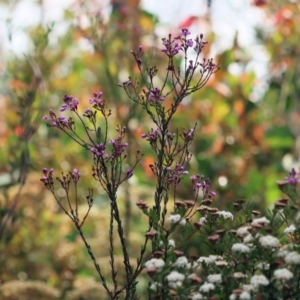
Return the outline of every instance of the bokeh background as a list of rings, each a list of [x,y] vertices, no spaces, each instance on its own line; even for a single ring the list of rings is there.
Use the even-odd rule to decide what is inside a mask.
[[[139,136],[152,126],[146,115],[133,103],[117,85],[131,76],[138,76],[138,71],[129,52],[142,44],[147,54],[145,63],[163,68],[164,57],[160,51],[161,38],[170,33],[177,34],[180,28],[188,27],[194,36],[203,32],[208,43],[203,54],[207,58],[212,57],[220,64],[220,69],[202,90],[185,99],[174,119],[172,128],[191,128],[197,122],[197,132],[191,151],[194,155],[189,168],[190,174],[200,173],[211,179],[219,208],[224,207],[240,197],[249,200],[259,209],[266,210],[281,196],[275,180],[283,178],[291,168],[299,166],[300,102],[300,3],[296,0],[212,0],[166,1],[112,0],[60,1],[0,0],[0,7],[0,211],[0,299],[85,299],[80,297],[94,294],[95,299],[101,299],[101,286],[97,282],[96,273],[72,223],[60,210],[53,197],[44,188],[39,180],[42,167],[52,167],[58,172],[67,172],[77,168],[82,174],[80,193],[83,199],[88,188],[94,188],[95,203],[84,229],[98,259],[105,266],[108,260],[107,248],[108,204],[106,196],[91,176],[91,156],[58,131],[48,128],[41,120],[50,108],[58,110],[65,94],[71,94],[79,99],[81,112],[85,109],[93,92],[103,91],[107,104],[112,110],[110,133],[114,135],[115,125],[122,124],[128,126],[129,164],[133,163],[137,148],[144,152],[144,158],[131,181],[120,190],[126,235],[129,241],[132,260],[140,248],[147,223],[134,203],[141,198],[150,202],[153,194],[153,176],[148,166],[154,160],[150,148]],[[180,187],[179,197],[186,200],[192,197],[191,185],[187,182]],[[141,277],[140,291],[145,288],[146,280]],[[63,191],[57,186],[57,194],[63,199]],[[83,201],[80,208],[84,212],[87,206]],[[122,274],[122,262],[120,257],[120,277]],[[195,248],[201,249],[201,245],[191,245]]]

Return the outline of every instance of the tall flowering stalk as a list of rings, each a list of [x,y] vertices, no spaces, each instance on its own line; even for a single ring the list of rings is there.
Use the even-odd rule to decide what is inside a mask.
[[[138,80],[129,78],[129,80],[118,85],[123,88],[131,100],[141,105],[157,128],[141,136],[150,142],[150,144],[156,155],[156,163],[149,166],[156,177],[157,175],[157,185],[155,195],[155,206],[152,213],[158,216],[153,225],[155,229],[160,219],[164,224],[166,213],[166,208],[169,198],[169,190],[173,187],[175,200],[176,188],[183,176],[188,174],[185,168],[191,158],[188,148],[192,142],[196,126],[188,131],[172,133],[169,130],[170,122],[178,107],[184,98],[202,88],[206,83],[212,74],[218,70],[218,66],[214,63],[212,59],[201,58],[201,53],[206,43],[203,39],[202,33],[193,40],[189,38],[190,32],[186,29],[182,29],[180,35],[173,37],[170,33],[168,38],[164,38],[162,42],[163,46],[161,50],[167,57],[166,75],[161,86],[157,87],[154,81],[158,71],[155,66],[151,67],[144,66],[142,59],[144,53],[142,45],[135,51],[131,51],[134,58],[140,71],[142,82],[142,93],[140,94],[140,85]],[[180,66],[176,65],[176,57],[183,54],[184,60],[183,71]],[[164,103],[166,98],[174,99],[169,107],[165,106]],[[188,50],[194,51],[194,59],[189,61],[188,56]],[[194,77],[195,83],[191,83]]]
[[[130,99],[141,106],[156,126],[147,133],[142,133],[142,138],[148,141],[156,157],[154,163],[149,166],[156,177],[156,187],[154,195],[154,205],[151,209],[144,201],[139,201],[137,204],[149,218],[149,229],[145,236],[151,239],[152,247],[151,259],[145,265],[147,273],[152,277],[152,285],[150,285],[149,294],[150,299],[167,299],[171,296],[168,281],[173,282],[173,288],[177,288],[177,284],[184,275],[177,273],[173,276],[163,271],[159,272],[160,268],[170,269],[170,256],[175,255],[169,250],[175,247],[174,241],[170,238],[176,231],[179,226],[185,226],[196,213],[195,208],[198,198],[210,200],[215,194],[210,188],[210,181],[199,175],[190,177],[195,195],[195,200],[182,202],[177,200],[177,189],[183,178],[188,175],[187,166],[192,156],[189,151],[189,147],[192,143],[196,127],[187,130],[171,132],[169,128],[172,119],[178,107],[184,98],[202,88],[211,76],[219,69],[212,59],[201,58],[201,53],[206,43],[202,34],[193,39],[189,38],[190,32],[186,29],[182,29],[180,35],[173,37],[170,33],[168,38],[163,39],[161,51],[167,56],[166,74],[160,87],[155,84],[158,70],[155,66],[149,67],[143,64],[144,51],[142,45],[135,51],[131,51],[140,72],[141,83],[136,79],[130,78],[126,81],[119,84],[125,91]],[[197,229],[187,225],[183,243],[196,233]],[[168,202],[173,195],[173,209],[170,215],[168,209]],[[175,63],[180,55],[183,57],[183,68]],[[193,60],[187,59],[190,51],[194,52]],[[165,103],[172,98],[170,105]]]
[[[117,299],[122,292],[126,291],[126,299],[135,299],[135,279],[140,272],[142,265],[140,259],[134,271],[129,259],[128,248],[124,234],[122,221],[117,200],[117,192],[120,185],[131,177],[136,166],[142,157],[138,150],[135,164],[129,168],[125,169],[125,164],[127,156],[126,149],[129,145],[125,140],[126,127],[116,127],[117,138],[108,139],[108,119],[111,113],[105,109],[105,101],[102,97],[102,92],[93,94],[95,95],[89,101],[93,108],[87,108],[81,117],[78,111],[79,100],[67,94],[64,98],[64,103],[59,111],[63,112],[69,110],[79,121],[86,134],[85,139],[78,135],[77,125],[72,117],[67,118],[63,116],[59,116],[52,110],[49,111],[49,116],[42,118],[47,122],[49,127],[53,127],[62,131],[77,143],[91,153],[93,160],[92,170],[94,179],[99,182],[106,193],[110,201],[110,226],[109,231],[110,241],[110,263],[114,287],[112,291],[108,286],[101,270],[101,266],[97,262],[94,254],[84,235],[82,228],[87,217],[93,205],[93,190],[89,190],[86,199],[88,207],[85,215],[81,218],[78,213],[78,200],[77,188],[80,177],[80,172],[75,169],[68,174],[61,174],[61,176],[55,178],[66,192],[67,206],[63,205],[55,193],[53,169],[49,170],[45,168],[43,171],[44,175],[41,180],[45,185],[47,189],[51,191],[60,207],[68,216],[72,220],[80,235],[86,247],[110,299]],[[126,285],[121,288],[119,288],[116,278],[117,274],[114,257],[114,252],[113,229],[115,223],[122,248],[124,265],[126,273]],[[99,127],[97,123],[97,114],[101,114],[104,120],[105,124],[104,128]],[[71,183],[75,191],[75,201],[72,201],[70,194]],[[145,251],[146,244],[141,251],[141,259]]]
[[[71,117],[60,116],[50,109],[49,116],[43,117],[49,126],[62,131],[91,154],[93,158],[92,170],[94,179],[98,181],[110,200],[110,222],[109,232],[111,277],[113,284],[113,288],[109,287],[100,266],[97,262],[94,254],[84,235],[82,228],[93,205],[93,190],[89,190],[87,197],[87,212],[82,218],[78,212],[78,197],[77,188],[80,178],[80,172],[75,169],[67,174],[62,173],[56,180],[66,192],[67,205],[62,204],[55,192],[53,169],[44,168],[41,180],[54,197],[61,208],[73,222],[79,233],[84,243],[110,299],[117,299],[122,296],[126,299],[137,299],[136,290],[136,278],[141,272],[144,267],[142,263],[148,241],[152,239],[152,252],[158,251],[167,240],[169,235],[179,223],[183,225],[187,222],[183,211],[167,218],[167,204],[169,200],[170,192],[173,192],[174,211],[178,211],[178,202],[176,202],[176,191],[183,177],[188,175],[187,166],[191,158],[188,148],[192,142],[196,126],[186,131],[171,133],[169,129],[170,122],[178,107],[184,98],[202,88],[210,77],[218,68],[212,60],[200,59],[201,52],[206,43],[201,35],[192,40],[188,37],[190,32],[183,28],[179,36],[174,37],[170,34],[163,42],[163,47],[161,51],[167,56],[167,69],[163,84],[159,87],[154,84],[154,79],[157,74],[157,67],[144,67],[142,59],[144,53],[141,45],[136,52],[131,51],[140,71],[143,87],[140,95],[137,80],[130,80],[118,85],[123,88],[131,100],[142,106],[157,128],[142,135],[150,144],[156,156],[156,162],[149,166],[157,178],[153,209],[148,210],[148,205],[142,201],[136,204],[149,216],[149,229],[145,236],[145,240],[134,269],[129,259],[128,249],[124,233],[124,229],[118,203],[117,192],[120,185],[131,177],[142,156],[137,150],[135,163],[126,170],[125,165],[127,156],[126,151],[130,146],[126,141],[126,128],[120,126],[116,127],[117,137],[113,138],[108,138],[108,119],[111,112],[105,108],[105,102],[102,92],[95,93],[89,102],[91,106],[81,116],[78,111],[79,100],[71,95],[66,95],[60,112],[70,111]],[[116,278],[117,272],[114,260],[114,247],[113,232],[114,224],[116,224],[119,239],[121,243],[124,267],[126,275],[125,283],[120,288]],[[197,201],[199,190],[203,190],[203,195],[211,197],[214,193],[209,190],[209,181],[199,176],[191,177]],[[174,225],[165,236],[165,242],[157,238],[157,233],[163,235],[166,221]],[[184,55],[184,65],[183,70],[174,62],[177,55]],[[100,112],[105,124],[103,129],[98,125],[97,116]],[[195,53],[194,60],[188,60],[188,52],[191,48]],[[79,136],[77,126],[84,128],[85,137]],[[173,101],[168,108],[165,104],[165,100],[172,97]],[[163,246],[166,256],[168,247],[172,246],[172,242]],[[75,199],[71,198],[70,188],[75,189]],[[187,213],[194,207],[194,203],[186,204],[188,208]],[[196,82],[191,84],[194,77]]]

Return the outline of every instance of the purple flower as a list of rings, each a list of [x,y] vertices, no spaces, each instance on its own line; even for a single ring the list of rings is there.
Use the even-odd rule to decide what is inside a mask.
[[[53,173],[54,171],[52,167],[49,171],[47,170],[49,169],[45,168],[44,167],[42,171],[44,175],[44,176],[39,180],[43,182],[45,186],[49,188],[52,184],[53,186]]]
[[[187,41],[187,46],[189,47],[193,47],[193,41],[194,40],[190,39],[188,40]]]
[[[285,179],[288,183],[294,187],[296,187],[299,182],[300,182],[299,175],[300,173],[298,172],[293,168],[292,169],[289,173],[290,176],[289,177],[285,177]]]
[[[49,113],[52,120],[56,119],[56,115],[54,111],[51,109],[49,109]]]
[[[49,109],[49,111],[50,117],[46,116],[45,115],[42,119],[47,122],[49,127],[56,127],[60,128],[64,127],[70,129],[71,129],[72,121],[69,121],[66,117],[62,116],[57,117],[55,113],[52,109]]]
[[[194,49],[198,55],[199,54],[202,52],[202,50],[207,42],[203,40],[202,39],[201,37],[200,41],[197,37],[195,41],[196,44],[194,48]]]
[[[150,132],[146,134],[142,134],[141,137],[146,139],[146,140],[150,142],[150,145],[154,146],[155,145],[156,145],[157,140],[159,137],[160,133],[161,133],[159,129],[157,129],[154,131],[151,127],[151,131]]]
[[[108,155],[103,151],[107,148],[106,147],[103,143],[101,143],[99,144],[94,147],[90,148],[90,151],[95,155],[99,157],[104,157],[105,159]]]
[[[216,64],[212,62],[212,59],[211,61],[210,59],[208,68],[211,70],[213,70],[216,66]]]
[[[98,105],[96,104],[101,105],[103,102],[102,96],[103,94],[101,91],[97,93],[94,93],[94,98],[91,98],[89,101],[90,104],[94,104]]]
[[[142,64],[142,60],[141,58],[143,54],[142,47],[143,46],[139,46],[139,51],[137,54],[135,51],[131,50],[130,52],[134,57],[135,60],[138,65],[139,69],[140,68]]]
[[[88,118],[93,116],[93,113],[91,109],[89,108],[88,108],[84,111],[83,115],[84,117],[88,117]]]
[[[63,99],[65,103],[62,106],[60,110],[62,112],[66,110],[75,111],[77,111],[78,104],[78,102],[79,104],[78,99],[72,97],[74,96],[69,95],[65,95]]]
[[[183,136],[183,140],[187,143],[193,140],[194,134],[194,130],[193,128],[188,131],[189,132],[183,131],[182,136]]]
[[[128,87],[133,85],[131,80],[130,79],[126,81],[125,81],[122,83],[118,83],[118,86],[124,88],[126,90]]]
[[[151,88],[149,95],[148,94],[148,99],[151,105],[155,105],[158,102],[162,102],[166,99],[165,98],[161,96],[161,90],[157,88],[153,88],[152,90]]]
[[[127,179],[133,176],[133,171],[134,170],[130,169],[126,171],[126,175]]]
[[[196,179],[196,176],[194,175],[193,174],[190,178],[190,179],[193,183]]]
[[[210,191],[210,183],[211,183],[209,179],[205,179],[204,181],[204,176],[202,175],[197,174],[190,177],[191,180],[193,185],[193,190],[195,195],[198,196],[200,190],[204,191],[203,192],[204,197],[209,196],[207,197],[212,197],[216,195],[217,194],[213,191]]]
[[[181,175],[185,175],[189,174],[189,172],[184,170],[184,167],[182,165],[178,164],[176,164],[175,169],[170,168],[172,167],[167,167],[166,169],[168,172],[168,179],[169,183],[174,185],[175,187],[179,183],[182,177],[181,176]]]
[[[172,36],[173,35],[169,34],[169,39],[163,39],[163,45],[166,47],[160,50],[165,53],[166,53],[167,56],[171,58],[172,57],[179,53],[180,49],[180,47],[178,43],[177,44],[173,38],[172,40]]]
[[[68,121],[65,117],[61,116],[59,117],[58,118],[59,122],[63,124],[63,125],[67,125],[68,123]]]
[[[81,176],[79,171],[76,169],[74,169],[71,175],[73,180],[75,184],[79,181],[80,177]]]
[[[128,146],[128,143],[122,143],[123,136],[118,136],[117,139],[113,140],[113,139],[108,142],[112,145],[113,145],[113,151],[112,158],[116,158],[120,156]]]
[[[44,116],[42,119],[47,122],[52,121],[48,116]]]
[[[57,118],[54,112],[50,109],[49,111],[50,115],[51,118],[47,117],[49,116],[44,116],[42,119],[47,122],[49,127],[56,127],[58,126],[57,119]]]
[[[47,168],[43,168],[43,172],[45,176],[48,175],[48,176],[53,174],[54,170],[52,167],[48,172],[48,169]]]
[[[183,28],[182,30],[181,28],[181,36],[187,37],[185,36],[187,36],[191,33],[187,28]]]

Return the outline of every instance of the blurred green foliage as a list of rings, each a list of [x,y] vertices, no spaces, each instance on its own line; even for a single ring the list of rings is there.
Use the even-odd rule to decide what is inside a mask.
[[[72,142],[69,138],[47,127],[40,119],[51,108],[58,111],[64,94],[71,94],[79,99],[81,112],[88,106],[88,100],[94,92],[103,91],[106,100],[113,113],[110,136],[115,137],[114,125],[121,124],[128,127],[129,155],[132,162],[137,149],[143,150],[144,158],[131,184],[123,187],[120,196],[124,204],[123,209],[132,258],[140,248],[147,223],[133,203],[139,199],[152,201],[153,187],[153,176],[148,165],[153,162],[150,148],[139,136],[149,128],[149,121],[134,103],[130,103],[118,83],[139,75],[130,51],[142,44],[147,54],[144,59],[144,64],[155,64],[163,75],[165,67],[155,28],[160,22],[155,16],[141,9],[138,0],[116,1],[111,0],[111,14],[107,19],[91,0],[65,9],[63,21],[67,29],[63,35],[57,36],[55,32],[56,24],[39,24],[26,30],[32,42],[28,55],[18,57],[11,55],[2,63],[0,105],[3,113],[0,117],[0,185],[2,190],[0,198],[0,220],[3,230],[0,237],[0,281],[7,282],[14,280],[41,280],[59,289],[63,298],[70,289],[79,300],[80,280],[96,275],[75,229],[39,181],[42,167],[52,167],[57,171],[71,171],[74,167],[81,171],[82,177],[80,194],[85,198],[87,188],[92,187],[95,191],[95,204],[84,229],[101,263],[107,264],[107,200],[101,188],[91,181],[91,156]],[[247,50],[240,47],[236,38],[231,49],[218,54],[217,60],[222,68],[211,78],[206,87],[182,104],[172,124],[172,128],[192,128],[197,121],[197,133],[191,151],[194,155],[190,168],[190,174],[200,173],[210,178],[218,195],[217,200],[221,208],[239,198],[255,201],[253,205],[265,209],[281,195],[275,184],[276,179],[284,178],[283,157],[298,162],[299,144],[300,96],[300,47],[298,41],[300,26],[299,4],[290,1],[272,2],[262,5],[254,1],[263,11],[272,28],[257,28],[257,43],[263,45],[269,55],[268,76],[265,80],[266,87],[262,99],[255,99],[254,92],[262,83],[253,71],[248,71],[247,66],[252,59]],[[184,199],[190,199],[193,195],[191,185],[187,183],[180,187],[179,196]],[[238,76],[228,72],[233,63],[238,64],[242,71]],[[214,33],[205,31],[210,46],[214,43]],[[217,181],[223,176],[228,183],[223,186]],[[191,253],[200,245],[190,245]],[[122,258],[118,258],[122,277]],[[208,58],[210,49],[209,45],[204,54]]]

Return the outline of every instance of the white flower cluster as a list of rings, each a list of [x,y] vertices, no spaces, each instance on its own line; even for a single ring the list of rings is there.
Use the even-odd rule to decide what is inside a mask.
[[[263,247],[268,248],[274,248],[279,246],[279,240],[277,238],[270,235],[265,235],[267,236],[263,236],[259,238],[259,242]]]
[[[270,222],[266,217],[262,217],[260,218],[254,219],[251,224],[251,226],[263,226],[269,224]]]
[[[285,256],[285,258],[284,259],[287,264],[292,264],[290,265],[296,264],[300,264],[300,254],[298,252],[294,251],[289,253]]]
[[[173,223],[178,223],[178,221],[180,225],[185,226],[187,222],[186,219],[181,217],[181,215],[177,214],[173,215],[170,215],[167,219],[168,222]]]
[[[237,244],[233,244],[231,250],[232,248],[233,253],[234,252],[249,253],[250,251],[250,247],[242,243],[235,243]]]
[[[242,293],[238,295],[234,294],[231,294],[229,298],[229,300],[250,300],[251,298],[251,296],[249,292],[245,291],[242,292]]]
[[[289,234],[290,233],[294,233],[294,232],[296,229],[295,225],[291,224],[293,225],[291,225],[284,230],[284,233]]]
[[[274,271],[274,275],[277,279],[284,280],[288,280],[292,278],[293,278],[293,273],[287,269],[285,268],[281,268],[283,269],[278,269]]]
[[[207,224],[207,217],[205,216],[203,217],[201,217],[199,221],[199,224],[204,225],[206,222]]]
[[[190,299],[193,300],[202,300],[203,298],[203,296],[199,293],[195,293],[191,295]]]
[[[251,230],[251,227],[249,226],[243,226],[245,227],[240,227],[237,231],[236,233],[238,237],[244,238],[243,239],[243,243],[247,244],[248,243],[249,243],[253,241],[253,237],[251,233],[250,234]]]
[[[247,277],[247,275],[241,272],[235,272],[233,275],[233,277],[238,279],[242,279]]]
[[[166,276],[167,281],[168,280],[170,288],[177,289],[179,287],[181,287],[183,282],[186,276],[176,271],[172,271],[169,275]]]
[[[206,262],[204,263],[208,265],[211,264],[212,264],[219,260],[220,261],[224,260],[223,259],[221,256],[211,255],[210,255],[206,257],[205,256],[201,257],[197,260],[197,264],[198,263]]]
[[[150,289],[154,291],[157,291],[161,285],[161,284],[157,282],[153,282],[150,286]]]
[[[188,284],[193,284],[188,300],[200,300],[209,298],[212,294],[217,293],[227,281],[234,280],[238,284],[227,297],[230,300],[249,300],[256,296],[261,286],[269,286],[272,281],[272,290],[276,284],[280,287],[286,284],[286,281],[291,280],[297,275],[294,271],[295,265],[300,265],[300,256],[294,243],[287,245],[281,246],[281,241],[276,237],[266,233],[262,227],[265,227],[271,223],[266,217],[260,217],[253,220],[249,223],[229,232],[233,234],[233,240],[238,242],[231,244],[225,253],[224,257],[215,255],[201,256],[196,260],[192,260],[185,256],[174,250],[176,245],[175,240],[170,239],[166,242],[168,246],[167,251],[174,252],[177,257],[172,263],[168,262],[170,270],[168,275],[165,275],[166,268],[160,274],[166,278],[169,288],[173,290],[172,293],[176,293]],[[261,259],[266,255],[257,255],[256,259],[250,262],[250,258],[263,248],[267,249],[267,254],[282,262],[279,269],[273,270],[268,262]],[[164,259],[153,258],[145,263],[145,267],[149,274],[153,274],[158,270],[165,266]],[[186,225],[186,218],[178,214],[171,214],[167,219],[168,223]],[[217,211],[211,219],[213,223],[216,218],[221,217],[225,219],[233,220],[233,216],[230,212],[224,211]],[[241,264],[252,263],[251,268],[255,271],[254,275],[242,268],[233,268],[233,264]],[[150,284],[150,289],[160,294],[160,289],[165,287],[158,281]],[[296,231],[296,226],[292,224],[285,229],[283,233],[292,234]],[[208,216],[202,216],[197,224],[203,225],[208,223]],[[221,270],[227,271],[224,274],[228,274],[228,269],[232,269],[232,276],[224,276]],[[197,228],[205,232],[205,228],[198,226]],[[220,272],[216,273],[212,272],[217,268]],[[197,272],[202,269],[200,278]],[[219,230],[220,236],[224,231]],[[245,260],[249,256],[249,263]],[[287,266],[282,266],[284,261]],[[292,236],[285,237],[292,239]],[[231,255],[227,256],[228,251]],[[216,224],[220,223],[219,219]],[[197,289],[194,288],[198,285]]]
[[[178,257],[174,264],[173,265],[173,266],[178,267],[184,267],[188,269],[189,269],[191,265],[188,261],[188,259],[184,256],[180,256],[182,257]]]
[[[172,248],[176,247],[175,246],[175,241],[173,239],[169,239],[171,240],[168,240],[168,246]]]
[[[210,291],[215,289],[215,285],[212,283],[205,282],[204,284],[200,286],[199,291],[202,292],[206,293],[210,292]]]
[[[145,263],[145,266],[146,270],[158,269],[164,266],[165,264],[164,260],[162,259],[153,258],[151,259]]]
[[[248,234],[245,238],[244,236],[243,243],[247,244],[253,241],[254,238],[253,238],[252,234]]]
[[[237,230],[236,234],[238,234],[236,235],[243,238],[250,234],[251,227],[247,226],[243,226],[245,227],[241,227]]]
[[[225,211],[218,211],[218,215],[223,217],[225,219],[229,219],[233,220],[233,214],[229,212]]]
[[[209,275],[207,278],[208,282],[213,283],[221,283],[222,281],[222,274],[211,274],[213,275]]]
[[[270,266],[270,264],[265,262],[261,262],[257,264],[256,263],[256,268],[262,270],[269,270]]]
[[[263,275],[256,275],[252,276],[252,277],[250,281],[252,285],[257,286],[262,285],[266,286],[269,285],[269,280]]]

